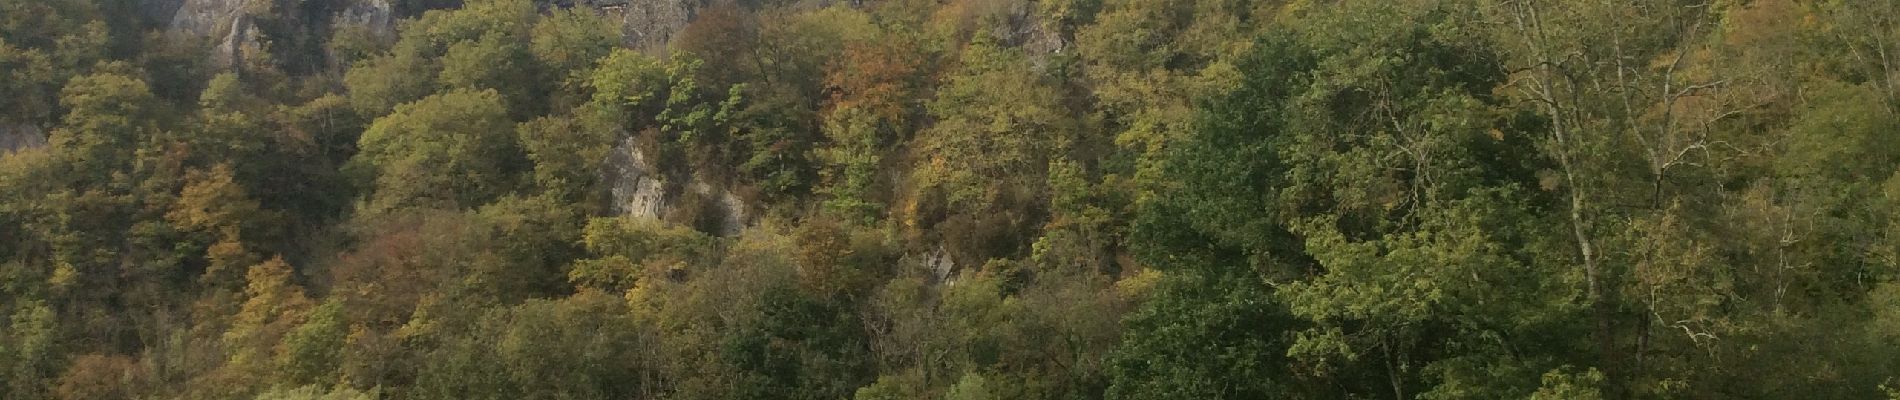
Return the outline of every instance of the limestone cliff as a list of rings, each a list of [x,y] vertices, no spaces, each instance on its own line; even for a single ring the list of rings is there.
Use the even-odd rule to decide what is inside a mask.
[[[335,18],[333,24],[337,26],[357,26],[364,27],[380,35],[390,35],[394,33],[395,27],[395,21],[394,8],[388,0],[354,0],[342,11]]]
[[[171,31],[178,34],[211,39],[214,47],[211,59],[214,65],[229,66],[242,60],[241,52],[248,46],[254,48],[257,42],[250,19],[245,13],[246,0],[185,0],[174,11],[168,25]]]
[[[682,208],[697,207],[697,214],[706,214],[717,222],[710,233],[735,237],[751,224],[745,202],[730,191],[710,184],[705,180],[690,176],[670,179],[661,166],[654,165],[631,137],[622,141],[609,155],[603,171],[610,195],[612,210],[615,214],[652,219],[673,219]],[[690,224],[698,221],[673,221]]]
[[[605,180],[608,184],[611,196],[613,211],[618,214],[647,218],[658,218],[663,215],[666,196],[663,178],[649,162],[643,152],[636,147],[633,140],[630,138],[624,141],[611,152],[605,164]]]
[[[629,46],[639,49],[656,52],[664,49],[676,33],[685,28],[703,4],[703,0],[576,0],[574,5],[599,8],[608,16],[620,20],[625,43]]]
[[[173,13],[169,27],[175,31],[198,36],[210,36],[214,34],[223,34],[230,31],[230,27],[242,16],[246,0],[184,0]]]
[[[205,39],[213,45],[213,51],[210,57],[213,65],[234,66],[243,61],[245,52],[262,50],[259,35],[250,4],[253,0],[158,0],[144,7],[150,19],[168,21],[166,27],[174,34]],[[396,26],[393,5],[387,0],[336,0],[342,3],[334,15],[304,16],[314,21],[324,21],[334,27],[347,25],[363,27],[382,35],[393,34]]]

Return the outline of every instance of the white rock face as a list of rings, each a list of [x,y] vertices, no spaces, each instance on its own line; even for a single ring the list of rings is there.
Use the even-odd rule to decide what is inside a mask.
[[[243,11],[245,0],[185,0],[176,10],[170,21],[169,27],[174,33],[195,37],[211,38],[215,46],[211,59],[214,65],[232,66],[242,60],[242,52],[247,46],[255,48],[257,42],[249,16]]]
[[[676,209],[683,194],[688,191],[710,202],[708,212],[717,212],[720,218],[719,230],[713,233],[725,236],[735,236],[741,234],[752,223],[742,199],[730,192],[696,179],[689,180],[679,185],[669,185],[661,169],[652,163],[631,137],[623,140],[609,155],[606,161],[604,174],[610,193],[613,211],[618,214],[651,219],[662,219]]]
[[[47,144],[45,134],[39,127],[29,124],[21,124],[19,125],[0,125],[0,156],[20,150],[42,147]]]
[[[228,65],[235,70],[244,58],[243,51],[260,49],[256,36],[252,31],[254,27],[249,16],[241,13],[232,19],[227,33],[217,42],[218,44],[214,51],[212,62],[216,65]]]
[[[334,26],[359,26],[366,27],[379,35],[393,35],[395,28],[394,8],[387,0],[355,0],[335,17]]]
[[[228,32],[231,28],[231,23],[241,15],[245,0],[186,0],[180,5],[171,18],[170,29],[197,36],[209,36]]]
[[[645,218],[659,219],[664,214],[666,199],[665,183],[632,138],[626,138],[610,154],[605,164],[607,181],[609,185],[614,211],[619,214]]]
[[[957,267],[948,250],[944,245],[938,244],[936,248],[921,255],[924,268],[930,272],[936,283],[953,286],[955,281]]]
[[[625,42],[634,48],[655,51],[663,49],[671,39],[689,23],[697,11],[700,1],[696,0],[591,0],[590,5],[600,8],[610,16],[617,16],[621,19],[622,31]]]
[[[261,48],[254,21],[245,9],[246,0],[167,0],[176,5],[157,4],[149,7],[147,12],[171,12],[169,29],[176,34],[210,39],[214,46],[211,58],[213,65],[233,67],[242,62],[245,51],[256,51]],[[380,35],[395,35],[395,20],[394,9],[389,0],[349,0],[346,8],[338,12],[331,21],[332,26],[352,25],[365,27]]]

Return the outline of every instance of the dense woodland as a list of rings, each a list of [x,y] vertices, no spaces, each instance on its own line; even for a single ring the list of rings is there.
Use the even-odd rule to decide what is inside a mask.
[[[39,143],[0,153],[0,399],[1900,399],[1900,0],[693,0],[691,21],[658,46],[630,45],[612,1],[376,0],[401,20],[390,29],[333,22],[358,0],[242,0],[252,40],[221,47],[218,38],[177,33],[134,0],[0,0],[0,125]],[[614,159],[650,164],[646,180],[670,194],[660,213],[627,213]]]

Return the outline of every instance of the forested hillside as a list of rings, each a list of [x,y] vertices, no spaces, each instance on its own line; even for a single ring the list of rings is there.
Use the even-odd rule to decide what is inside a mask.
[[[1900,0],[0,0],[0,399],[1900,399]]]

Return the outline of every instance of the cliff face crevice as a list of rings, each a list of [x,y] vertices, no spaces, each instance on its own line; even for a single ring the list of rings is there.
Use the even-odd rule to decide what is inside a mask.
[[[208,37],[214,34],[220,34],[231,31],[231,27],[242,17],[246,0],[185,0],[172,14],[169,26],[172,30],[190,35]]]
[[[187,36],[208,39],[215,44],[210,59],[214,66],[233,66],[242,61],[241,51],[248,45],[254,48],[257,42],[251,20],[245,13],[246,0],[185,0],[173,10],[167,26],[174,33]]]

